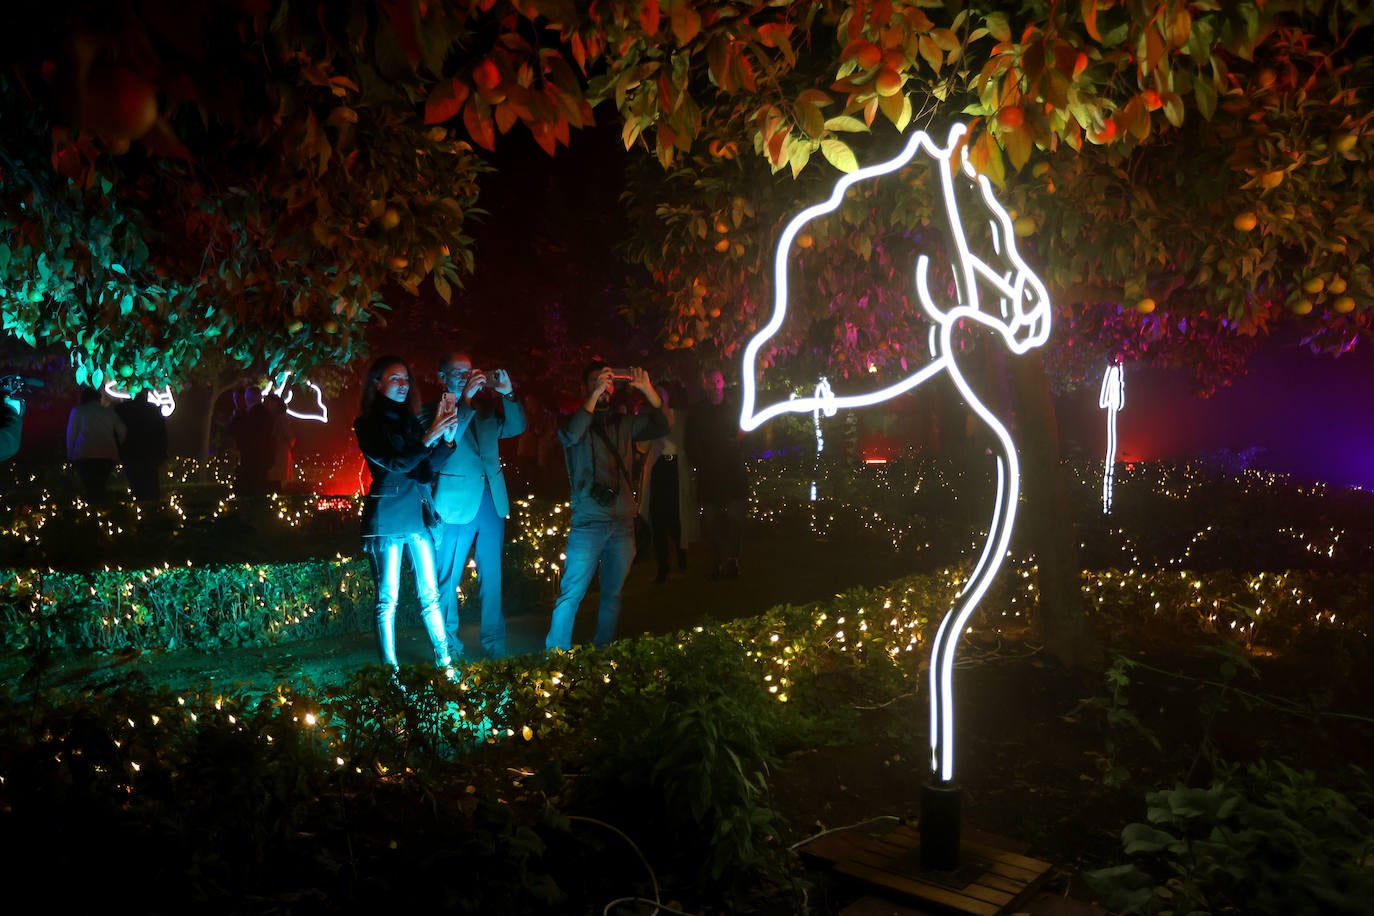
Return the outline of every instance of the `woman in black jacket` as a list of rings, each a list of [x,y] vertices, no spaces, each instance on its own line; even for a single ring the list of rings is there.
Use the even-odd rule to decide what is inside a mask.
[[[397,356],[383,356],[373,363],[365,379],[360,415],[353,424],[357,440],[372,476],[362,513],[363,547],[370,560],[377,591],[376,624],[382,663],[398,669],[395,646],[395,618],[403,551],[408,552],[415,572],[418,596],[437,665],[453,676],[438,597],[433,542],[425,518],[434,464],[446,458],[451,449],[437,448],[444,432],[456,422],[456,408],[452,395],[446,394],[427,430],[417,418],[418,402],[408,364]]]

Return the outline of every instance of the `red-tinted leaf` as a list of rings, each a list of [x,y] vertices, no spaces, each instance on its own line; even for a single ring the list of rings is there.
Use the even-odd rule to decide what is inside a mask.
[[[661,15],[658,0],[644,0],[640,10],[640,21],[641,27],[646,34],[650,36],[654,35],[659,29]]]
[[[1102,39],[1097,27],[1096,21],[1097,7],[1097,0],[1080,0],[1081,13],[1084,21],[1085,28],[1089,35],[1096,41],[1100,43]]]
[[[440,124],[457,116],[462,109],[470,92],[468,85],[455,77],[434,87],[425,101],[425,111],[424,122],[428,125]]]
[[[464,124],[469,134],[475,143],[488,150],[494,151],[496,137],[494,124],[489,106],[476,95],[470,97],[463,111]]]

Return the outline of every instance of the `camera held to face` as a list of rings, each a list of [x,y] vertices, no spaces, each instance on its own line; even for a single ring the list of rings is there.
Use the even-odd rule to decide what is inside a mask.
[[[591,496],[598,504],[606,507],[610,507],[614,505],[618,496],[618,488],[598,484],[594,484],[591,490]]]
[[[44,380],[33,377],[16,374],[0,377],[0,395],[16,399],[23,399],[34,390],[44,387]]]

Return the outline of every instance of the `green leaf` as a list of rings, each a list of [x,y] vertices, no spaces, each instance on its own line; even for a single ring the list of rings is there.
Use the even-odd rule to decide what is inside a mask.
[[[1008,15],[1002,12],[993,12],[986,15],[985,22],[989,33],[999,42],[1006,42],[1011,41],[1011,33]]]
[[[1123,849],[1128,854],[1153,853],[1168,849],[1174,850],[1182,845],[1177,837],[1165,831],[1140,823],[1132,823],[1122,830]]]
[[[870,128],[860,119],[846,115],[841,115],[826,120],[824,126],[828,131],[851,132],[869,132]]]
[[[821,141],[820,145],[822,154],[831,165],[841,172],[850,173],[858,169],[857,160],[851,148],[839,139],[829,138]]]
[[[1199,112],[1205,120],[1211,120],[1215,112],[1217,104],[1217,92],[1210,82],[1199,78],[1194,85],[1194,94]]]

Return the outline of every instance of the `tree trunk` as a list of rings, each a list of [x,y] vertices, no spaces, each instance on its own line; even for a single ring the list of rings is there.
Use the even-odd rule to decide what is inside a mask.
[[[1099,668],[1103,663],[1103,651],[1087,627],[1086,600],[1083,594],[1078,536],[1070,512],[1068,471],[1060,461],[1057,418],[1042,354],[1039,350],[1009,360],[1014,386],[1019,433],[1016,439],[1022,467],[1022,504],[1018,520],[1021,536],[1016,539],[1037,557],[1040,637],[1047,656],[1070,668]]]

